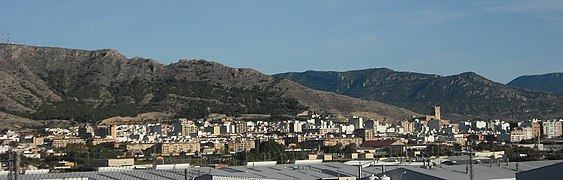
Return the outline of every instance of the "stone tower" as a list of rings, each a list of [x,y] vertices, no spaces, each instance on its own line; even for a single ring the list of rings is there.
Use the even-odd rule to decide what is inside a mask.
[[[434,117],[435,119],[440,120],[441,118],[440,107],[441,106],[437,105],[433,107],[433,111]]]

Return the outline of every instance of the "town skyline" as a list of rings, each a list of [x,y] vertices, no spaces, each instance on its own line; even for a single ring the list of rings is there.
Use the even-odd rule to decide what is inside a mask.
[[[263,167],[274,168],[275,164],[318,166],[322,165],[352,167],[359,163],[365,163],[366,168],[386,165],[390,169],[401,167],[412,167],[414,172],[424,169],[442,168],[446,169],[466,166],[464,176],[474,173],[472,168],[467,168],[467,163],[477,161],[475,166],[492,168],[507,169],[508,173],[500,175],[479,174],[479,177],[517,177],[519,170],[518,164],[532,161],[549,164],[561,162],[561,138],[563,134],[563,119],[535,119],[519,122],[508,122],[501,120],[476,120],[455,122],[441,118],[441,106],[432,106],[432,113],[405,120],[389,122],[353,116],[344,122],[332,121],[330,115],[321,115],[311,111],[304,112],[292,117],[274,120],[263,117],[248,119],[214,113],[202,118],[193,119],[183,118],[104,122],[100,124],[81,123],[66,128],[54,127],[18,131],[4,130],[0,133],[0,140],[8,145],[0,146],[0,154],[10,154],[15,148],[26,162],[23,176],[33,174],[37,176],[73,176],[72,169],[93,169],[95,173],[89,172],[80,175],[85,177],[100,176],[109,172],[129,172],[134,176],[144,170],[161,177],[170,176],[160,173],[170,170],[185,169],[183,177],[226,176],[216,171],[200,172],[201,168],[252,168]],[[240,176],[257,176],[251,173],[240,171],[241,173],[226,175],[233,178]],[[442,172],[425,174],[433,177],[449,176]],[[378,177],[395,173],[382,170]],[[365,177],[360,167],[358,178]],[[315,177],[311,171],[303,174]],[[275,177],[272,173],[261,177]],[[354,177],[354,173],[345,176]],[[34,166],[42,169],[28,168]]]
[[[109,180],[128,179],[258,180],[333,179],[343,180],[480,179],[547,179],[563,176],[563,14],[563,0],[540,0],[416,1],[412,0],[376,1],[311,0],[307,1],[222,0],[194,1],[175,0],[156,2],[147,0],[127,1],[102,0],[94,1],[0,0],[0,179],[81,179]]]

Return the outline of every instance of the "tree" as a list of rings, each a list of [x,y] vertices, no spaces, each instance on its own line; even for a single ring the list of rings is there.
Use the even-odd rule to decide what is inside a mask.
[[[289,154],[292,152],[286,152],[286,147],[283,145],[276,142],[272,140],[268,140],[268,141],[260,143],[259,147],[255,149],[251,149],[249,154],[248,155],[248,161],[274,161],[274,160],[281,164],[282,163],[287,163],[292,160],[296,160],[294,159],[300,156],[293,155]]]
[[[342,153],[342,144],[340,143],[335,144],[337,145],[331,146],[324,146],[323,152],[328,153]]]
[[[452,153],[452,147],[451,147],[444,145],[431,144],[430,146],[429,144],[425,150],[425,152],[427,155],[434,156],[447,155],[451,155]]]
[[[246,151],[242,151],[235,153],[233,157],[233,162],[231,162],[233,166],[234,165],[241,165],[246,163],[247,161],[247,155]]]
[[[355,143],[352,143],[347,145],[343,148],[343,152],[346,153],[353,153],[357,152],[357,147]]]
[[[462,151],[462,147],[463,148],[460,144],[456,143],[454,145],[454,151]]]

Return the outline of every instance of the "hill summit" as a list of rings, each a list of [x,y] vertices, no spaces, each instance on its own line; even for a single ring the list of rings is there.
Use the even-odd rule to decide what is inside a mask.
[[[94,121],[115,116],[133,116],[146,112],[161,112],[173,114],[178,117],[186,117],[190,118],[201,117],[212,112],[233,115],[252,113],[278,115],[295,115],[307,109],[332,113],[341,118],[353,115],[362,115],[366,117],[380,119],[404,119],[417,114],[411,111],[375,101],[367,101],[326,92],[310,89],[285,79],[265,75],[253,69],[241,68],[230,68],[218,63],[202,60],[182,60],[169,65],[163,65],[154,60],[142,58],[127,58],[114,50],[108,49],[90,51],[86,50],[2,44],[0,50],[0,111],[32,119],[71,119],[79,121]]]
[[[377,68],[342,72],[324,71],[308,71],[300,73],[284,73],[273,76],[285,78],[311,88],[340,94],[367,100],[373,100],[391,104],[425,114],[430,113],[428,106],[441,105],[444,115],[449,118],[463,117],[470,118],[498,118],[519,119],[561,117],[560,113],[563,106],[563,96],[531,91],[513,87],[494,82],[473,72],[467,72],[450,76],[445,76],[407,72],[399,72],[384,68]]]
[[[549,74],[537,75],[531,75],[521,76],[511,81],[507,85],[536,91],[547,92],[557,94],[563,94],[563,73],[547,73]]]

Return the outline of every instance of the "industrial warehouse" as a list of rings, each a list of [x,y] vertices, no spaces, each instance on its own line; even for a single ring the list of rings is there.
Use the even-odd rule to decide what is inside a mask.
[[[463,179],[474,179],[478,180],[491,179],[513,179],[517,180],[536,179],[549,179],[563,175],[563,160],[549,161],[511,162],[489,163],[476,160],[470,169],[468,164],[445,165],[445,163],[437,164],[432,161],[425,163],[414,162],[412,163],[378,162],[371,160],[356,160],[343,163],[337,162],[328,162],[305,160],[291,164],[277,164],[273,162],[251,162],[246,166],[236,166],[226,167],[222,166],[210,167],[193,167],[185,164],[171,165],[160,165],[153,169],[146,169],[130,166],[101,168],[96,171],[82,172],[51,173],[36,171],[28,171],[23,174],[19,175],[18,179],[25,180],[39,179],[52,180],[60,179],[71,180],[109,180],[124,179],[139,180],[162,179],[229,180],[267,180],[271,179],[286,180],[309,179],[323,180],[328,179],[346,180],[367,179],[418,180]],[[8,173],[2,173],[0,179],[8,179]]]

